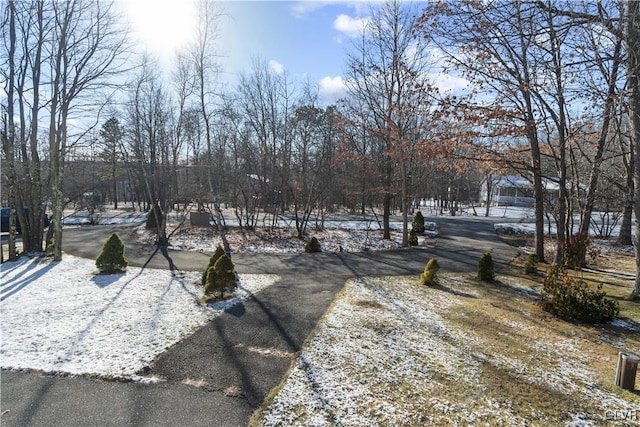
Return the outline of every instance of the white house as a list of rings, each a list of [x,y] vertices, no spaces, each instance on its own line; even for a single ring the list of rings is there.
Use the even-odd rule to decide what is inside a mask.
[[[533,206],[535,202],[533,188],[533,183],[528,179],[523,177],[511,175],[502,176],[498,175],[491,175],[481,181],[480,198],[482,203],[497,206]],[[548,179],[543,179],[543,185],[546,192],[558,194],[559,186],[555,181]]]

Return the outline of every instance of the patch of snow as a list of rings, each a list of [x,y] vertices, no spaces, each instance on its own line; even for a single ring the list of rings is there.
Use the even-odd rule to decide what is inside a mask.
[[[0,354],[2,369],[31,369],[54,373],[91,374],[121,378],[140,379],[134,374],[148,364],[159,354],[191,333],[225,310],[275,282],[278,276],[239,275],[239,286],[234,298],[205,306],[197,304],[204,290],[198,284],[201,275],[196,272],[177,272],[129,267],[126,273],[109,275],[93,275],[96,269],[93,261],[66,255],[58,264],[45,259],[21,257],[16,263],[3,263],[0,273],[0,307],[2,344]]]
[[[495,230],[498,234],[511,235],[533,235],[535,232],[535,224],[527,223],[498,223],[493,225]]]
[[[640,324],[623,319],[619,318],[610,322],[611,325],[615,327],[632,331],[640,331]]]

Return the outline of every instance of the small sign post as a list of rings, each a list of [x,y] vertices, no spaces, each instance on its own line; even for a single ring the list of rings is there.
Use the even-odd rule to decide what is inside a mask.
[[[619,352],[615,384],[621,388],[626,390],[633,391],[635,388],[636,373],[638,364],[640,360],[637,356],[622,352]]]

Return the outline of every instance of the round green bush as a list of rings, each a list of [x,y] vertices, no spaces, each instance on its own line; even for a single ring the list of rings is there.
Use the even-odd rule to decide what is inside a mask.
[[[128,261],[125,256],[124,249],[124,245],[118,234],[114,232],[110,236],[105,243],[101,252],[96,260],[96,266],[101,274],[107,274],[121,272],[125,270],[128,264]]]
[[[495,279],[494,264],[490,252],[485,252],[481,257],[478,264],[478,279],[482,281],[492,281]]]

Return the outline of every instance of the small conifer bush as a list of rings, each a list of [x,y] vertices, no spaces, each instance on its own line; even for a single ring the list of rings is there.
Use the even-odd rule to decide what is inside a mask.
[[[437,272],[439,271],[440,267],[436,259],[432,257],[427,263],[422,274],[421,273],[420,280],[421,284],[429,286],[435,285],[437,281]]]
[[[217,279],[216,273],[214,267],[209,267],[205,273],[206,278],[204,284],[204,290],[205,296],[210,295],[217,291],[223,292],[223,288],[219,288],[219,282],[215,279]]]
[[[418,237],[416,232],[415,229],[413,229],[409,232],[408,241],[409,245],[412,246],[417,246],[419,242],[418,241]]]
[[[305,251],[308,252],[321,252],[321,246],[319,242],[315,236],[314,236],[306,243],[305,247]]]
[[[482,281],[492,281],[495,279],[494,264],[490,252],[485,252],[481,257],[478,264],[478,279]]]
[[[124,252],[124,245],[118,234],[114,232],[110,236],[105,243],[101,252],[96,260],[96,266],[101,274],[107,274],[121,272],[125,270],[128,264],[128,262]]]
[[[425,221],[421,211],[417,211],[414,216],[412,222],[412,229],[413,231],[414,229],[417,234],[423,234],[425,231]]]
[[[234,266],[230,258],[223,252],[221,256],[216,261],[214,266],[208,268],[206,272],[206,279],[204,283],[205,288],[204,290],[205,296],[210,295],[218,291],[221,299],[224,295],[224,291],[229,288],[234,289],[237,287],[237,275],[235,271]]]
[[[216,250],[215,251],[212,255],[209,260],[209,262],[203,273],[202,278],[202,282],[201,280],[202,285],[206,285],[208,279],[207,278],[209,269],[213,267],[218,259],[223,255],[225,255],[225,252],[221,246],[217,246]]]
[[[536,274],[538,270],[539,259],[538,259],[537,255],[532,253],[528,255],[527,260],[525,264],[525,273],[528,274]]]
[[[221,292],[226,288],[231,288],[235,289],[237,286],[237,275],[235,271],[234,266],[230,258],[225,254],[217,260],[214,266],[216,277],[216,281]]]

